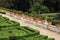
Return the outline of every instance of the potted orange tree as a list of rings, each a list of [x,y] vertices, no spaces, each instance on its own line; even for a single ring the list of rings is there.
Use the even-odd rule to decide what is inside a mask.
[[[56,25],[56,27],[60,27],[60,20],[54,20],[53,23],[53,25]]]
[[[56,25],[55,23],[56,27],[60,27],[60,20],[57,20]]]
[[[22,16],[23,12],[21,11],[16,11],[17,13],[18,18],[20,16]]]
[[[48,25],[52,25],[52,18],[47,18]]]
[[[46,20],[45,21],[46,17],[47,16],[40,16],[41,18],[41,23],[44,24]]]

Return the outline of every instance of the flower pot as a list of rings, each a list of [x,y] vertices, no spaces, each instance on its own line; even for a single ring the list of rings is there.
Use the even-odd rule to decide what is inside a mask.
[[[52,22],[50,21],[48,21],[48,25],[52,25]]]
[[[36,23],[41,20],[38,18],[34,18],[34,20]]]
[[[60,27],[60,24],[56,24],[56,27]]]
[[[28,19],[28,16],[24,15],[24,18],[27,19]]]
[[[28,15],[29,19],[30,20],[34,18],[30,16],[29,17]]]
[[[16,16],[18,16],[18,13],[15,13]]]
[[[45,20],[42,19],[41,22],[43,25],[45,22]]]
[[[16,16],[19,16],[18,12],[17,14],[16,12]]]
[[[21,14],[17,13],[18,18]]]

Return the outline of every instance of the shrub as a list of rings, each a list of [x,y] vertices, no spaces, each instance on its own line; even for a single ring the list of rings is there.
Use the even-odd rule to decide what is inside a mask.
[[[41,9],[43,13],[48,13],[49,11],[49,9],[45,6],[40,6],[40,10]]]

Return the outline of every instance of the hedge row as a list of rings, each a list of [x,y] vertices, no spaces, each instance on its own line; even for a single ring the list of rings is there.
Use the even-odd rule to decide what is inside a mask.
[[[5,12],[1,12],[0,10],[0,14],[7,14]]]
[[[1,28],[0,31],[0,40],[55,40],[52,38],[48,38],[48,36],[40,35],[39,32],[33,29],[34,30],[30,30],[30,28],[26,27],[20,27],[14,28],[10,28],[6,27],[8,28]],[[26,32],[26,30],[27,30],[27,31]],[[35,32],[32,32],[33,31]],[[31,32],[31,33],[30,34],[30,32]],[[37,32],[39,33],[36,33]]]
[[[8,19],[10,18],[0,16],[0,28],[7,27],[19,26],[20,24],[14,21],[10,20]]]
[[[37,33],[34,29],[33,31],[35,32],[30,31],[30,30],[29,28],[26,27],[21,27],[17,28],[19,27],[15,28],[10,28],[6,27],[8,28],[1,28],[0,31],[0,39],[7,39],[5,38],[10,39],[8,38],[12,39],[16,39],[14,38],[19,39],[23,38],[21,39],[26,38],[30,36],[39,35],[39,31],[37,35]],[[26,31],[28,29],[29,31]],[[26,30],[25,28],[26,28],[27,28]],[[30,34],[29,35],[29,33],[30,33]]]

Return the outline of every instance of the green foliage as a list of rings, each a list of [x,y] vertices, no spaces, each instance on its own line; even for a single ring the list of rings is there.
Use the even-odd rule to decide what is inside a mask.
[[[45,5],[49,8],[50,12],[59,12],[60,8],[60,0],[44,0],[43,3]]]
[[[30,12],[35,11],[38,13],[45,13],[49,12],[49,10],[45,5],[44,7],[41,3],[41,0],[40,1],[38,0],[37,1],[35,0],[36,1],[33,0],[33,5],[31,5],[31,7],[29,11],[32,11]]]
[[[11,2],[15,0],[0,0],[0,7],[4,7],[8,8],[14,5],[14,4]]]
[[[30,12],[35,11],[39,13],[42,12],[40,13],[53,12],[59,12],[60,10],[60,1],[58,0],[26,0],[28,1],[24,0],[16,0],[18,1],[14,0],[0,0],[0,7],[3,7],[13,9],[20,10],[26,12]]]
[[[51,18],[47,18],[47,21],[51,21],[51,23],[53,19]]]
[[[46,15],[49,17],[56,17],[55,13],[54,15],[52,14],[50,15]]]
[[[53,38],[48,38],[45,40],[56,40]]]
[[[21,25],[20,24],[14,21],[10,20],[8,19],[10,18],[4,17],[1,16],[0,19],[0,28],[7,27],[17,26]]]
[[[45,6],[40,6],[40,10],[41,9],[43,13],[48,13],[49,11],[49,9]]]
[[[39,10],[40,4],[39,2],[34,2],[34,3],[31,7],[30,11],[38,11]]]
[[[46,16],[40,15],[40,18],[45,20],[46,18]]]
[[[60,20],[60,14],[56,14],[56,15],[55,19]]]
[[[23,13],[28,16],[29,16],[31,15],[27,12]]]
[[[60,20],[54,20],[52,21],[53,25],[58,24],[60,24]]]
[[[7,14],[4,12],[0,12],[0,14]]]

